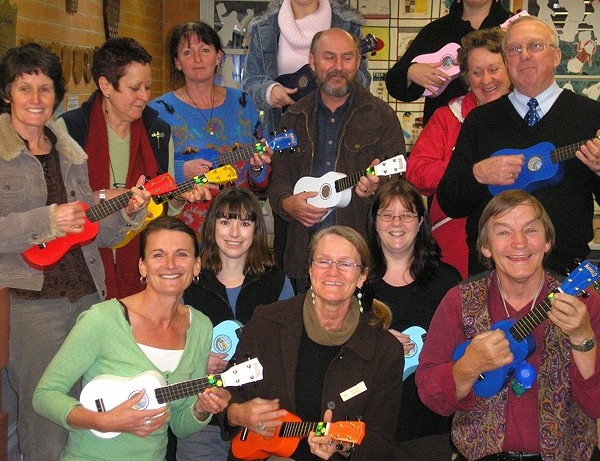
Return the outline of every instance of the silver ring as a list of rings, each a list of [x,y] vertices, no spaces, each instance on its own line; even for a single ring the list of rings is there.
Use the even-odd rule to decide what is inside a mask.
[[[153,422],[149,419],[146,419],[144,424],[147,425],[149,425]]]
[[[257,426],[258,433],[262,433],[265,429],[266,427],[264,423],[260,422],[259,423]]]
[[[363,191],[366,193],[367,193],[369,189],[365,187]]]

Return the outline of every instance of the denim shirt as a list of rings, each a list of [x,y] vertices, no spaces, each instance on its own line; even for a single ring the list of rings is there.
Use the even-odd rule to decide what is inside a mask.
[[[250,26],[250,43],[243,73],[242,89],[249,94],[259,110],[265,113],[263,124],[266,133],[270,133],[275,130],[280,128],[281,109],[272,108],[267,102],[266,93],[269,86],[275,83],[275,78],[279,76],[277,57],[279,33],[278,16],[280,2],[275,8],[271,9],[265,14],[258,17]],[[363,20],[357,11],[336,1],[331,1],[332,19],[331,27],[336,27],[347,31],[356,37],[360,37],[360,27]],[[370,89],[371,77],[368,71],[368,61],[365,57],[361,62],[357,81],[366,88]]]
[[[21,256],[21,253],[33,245],[49,241],[63,235],[57,228],[53,217],[56,204],[46,206],[47,191],[41,164],[27,148],[25,144],[12,127],[9,114],[1,114],[0,119],[0,137],[3,147],[0,153],[0,233],[0,286],[36,290],[40,290],[43,284],[44,272],[30,267]],[[87,155],[75,141],[51,122],[46,123],[58,139],[56,146],[60,157],[61,171],[69,202],[78,200],[85,203],[90,207],[93,203],[93,194],[88,182]],[[116,244],[124,238],[127,224],[141,225],[146,215],[145,209],[129,219],[121,212],[117,212],[99,221],[99,232],[93,242],[82,246],[83,254],[100,296],[105,297],[104,270],[97,247],[106,247]]]

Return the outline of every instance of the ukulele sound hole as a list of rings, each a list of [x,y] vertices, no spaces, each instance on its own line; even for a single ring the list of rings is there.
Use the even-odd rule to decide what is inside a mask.
[[[320,193],[321,197],[326,200],[327,199],[331,196],[331,189],[330,185],[326,184],[322,186]]]
[[[529,160],[527,164],[528,170],[534,172],[540,170],[542,167],[543,162],[540,156],[535,156],[530,159]]]
[[[454,59],[452,55],[445,55],[441,60],[441,67],[445,69],[450,69],[454,64]]]
[[[405,358],[410,358],[416,355],[418,351],[418,347],[415,343],[411,341],[409,344],[413,344],[415,347],[409,352],[405,354]]]
[[[147,408],[149,404],[149,398],[147,394],[146,394],[139,402],[132,406],[133,409],[138,410],[143,410]],[[128,399],[132,398],[132,397],[140,391],[136,390],[129,395]]]
[[[304,75],[303,75],[299,78],[298,83],[298,87],[300,88],[304,88],[308,85],[309,81],[308,76]]]

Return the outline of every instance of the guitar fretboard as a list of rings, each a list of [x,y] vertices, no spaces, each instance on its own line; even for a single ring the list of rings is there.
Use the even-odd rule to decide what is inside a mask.
[[[314,432],[318,435],[325,435],[326,424],[322,422],[284,422],[281,426],[279,434],[279,437],[299,437],[303,438],[309,436],[310,432]]]
[[[576,151],[580,149],[580,148],[586,141],[580,142],[557,148],[551,153],[550,157],[552,162],[556,163],[570,159],[575,157]]]
[[[223,387],[223,383],[220,375],[210,375],[210,376],[198,379],[186,381],[156,389],[155,392],[156,399],[159,404],[162,404],[191,396],[196,394],[210,387]]]
[[[224,165],[228,165],[234,164],[240,161],[249,159],[255,152],[259,152],[260,148],[265,146],[261,143],[257,143],[256,145],[249,145],[240,147],[229,152],[221,155],[216,159],[215,164],[219,166]]]
[[[132,191],[128,191],[111,199],[107,200],[87,209],[85,213],[90,222],[96,222],[125,207],[133,195]]]
[[[519,342],[523,340],[543,321],[548,318],[548,313],[551,307],[551,299],[549,295],[533,309],[509,329],[509,333]],[[557,289],[551,293],[558,293]]]
[[[359,181],[361,176],[365,176],[369,174],[373,174],[373,168],[367,168],[366,170],[360,171],[339,179],[335,181],[335,188],[336,192],[340,192],[344,190],[348,189],[357,185]]]
[[[176,190],[173,191],[166,194],[162,194],[153,198],[154,202],[158,205],[159,204],[165,203],[174,198],[193,189],[196,184],[204,184],[208,182],[207,178],[203,175],[201,176],[197,176],[182,183],[178,185]]]

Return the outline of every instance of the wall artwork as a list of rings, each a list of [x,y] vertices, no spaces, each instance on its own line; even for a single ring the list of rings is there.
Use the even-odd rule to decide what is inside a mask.
[[[221,64],[220,84],[235,88],[240,87],[247,48],[249,44],[248,25],[255,16],[266,10],[269,2],[258,0],[201,0],[200,5],[201,19],[216,29],[225,52],[225,56]]]

